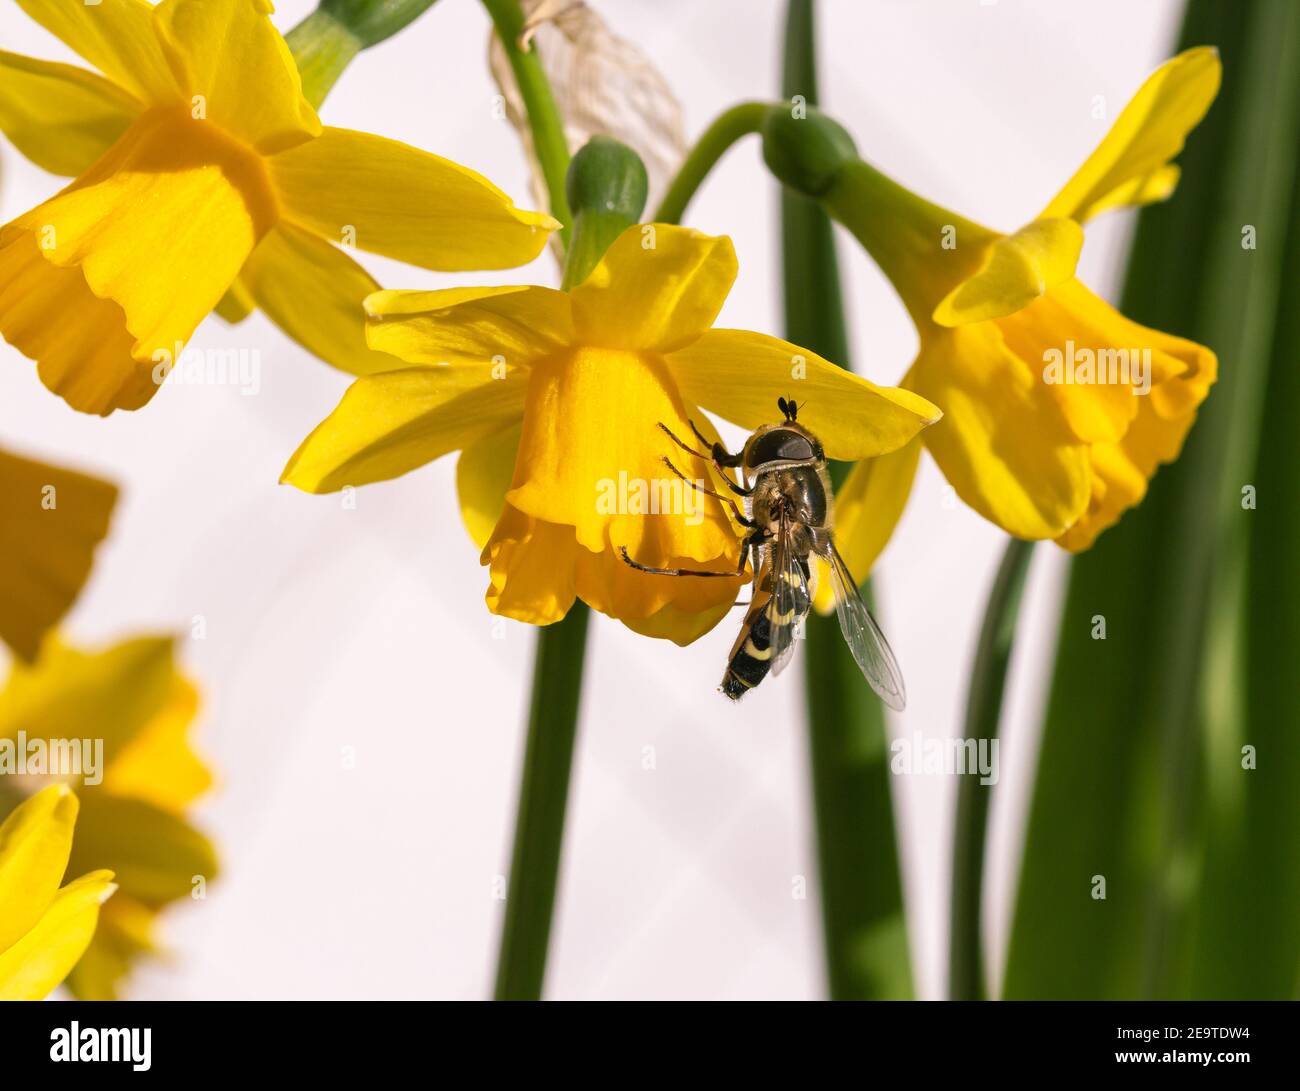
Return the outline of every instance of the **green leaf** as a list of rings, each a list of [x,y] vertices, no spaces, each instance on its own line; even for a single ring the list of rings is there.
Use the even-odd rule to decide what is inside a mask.
[[[1169,203],[1141,213],[1121,308],[1134,320],[1203,341],[1219,353],[1220,374],[1178,462],[1159,471],[1145,502],[1072,564],[1026,842],[1004,989],[1005,997],[1133,998],[1292,994],[1297,966],[1296,816],[1279,785],[1294,784],[1295,722],[1261,723],[1296,697],[1267,687],[1243,699],[1246,682],[1261,671],[1259,604],[1246,600],[1295,564],[1282,542],[1259,542],[1259,513],[1242,509],[1240,488],[1255,477],[1269,364],[1294,322],[1279,305],[1300,140],[1300,6],[1283,0],[1231,5],[1197,0],[1187,8],[1182,45],[1217,44],[1224,62],[1224,84],[1218,101],[1183,153],[1181,189]],[[1258,737],[1275,764],[1267,778],[1241,768],[1238,739]],[[1258,249],[1242,246],[1245,226],[1253,227]],[[1274,511],[1270,518],[1283,523],[1295,515]]]
[[[833,619],[809,616],[804,649],[819,873],[830,996],[834,999],[911,998],[912,982],[890,791],[889,758],[882,705],[864,681]],[[847,368],[848,354],[839,275],[830,220],[815,201],[787,189],[781,194],[786,337]],[[802,94],[810,105],[817,101],[812,0],[792,0],[787,15],[783,95]],[[838,486],[844,466],[831,471]]]

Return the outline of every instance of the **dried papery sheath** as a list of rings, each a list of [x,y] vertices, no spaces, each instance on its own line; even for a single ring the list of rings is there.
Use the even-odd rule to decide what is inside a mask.
[[[580,0],[525,0],[523,7],[527,20],[520,46],[539,49],[541,60],[564,120],[566,139],[571,153],[586,144],[593,135],[608,135],[631,147],[645,163],[650,183],[650,208],[655,206],[685,155],[686,145],[681,107],[663,76],[637,47],[614,34],[596,11]],[[546,191],[519,90],[498,37],[492,35],[489,53],[490,70],[503,98],[506,115],[519,134],[529,157],[534,195],[544,204]]]

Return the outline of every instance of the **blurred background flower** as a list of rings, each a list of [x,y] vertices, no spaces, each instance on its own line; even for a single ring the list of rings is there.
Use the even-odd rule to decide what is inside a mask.
[[[41,1000],[61,982],[89,945],[104,903],[116,891],[111,870],[94,870],[60,887],[69,859],[79,802],[66,785],[50,785],[13,809],[0,825],[0,1000]]]
[[[118,494],[115,485],[82,473],[0,450],[0,496],[4,496],[4,518],[0,523],[0,636],[23,661],[35,660],[45,634],[68,612],[90,573],[95,549],[106,535]]]
[[[143,636],[97,651],[80,651],[51,640],[34,666],[15,665],[0,693],[0,738],[18,746],[35,740],[102,740],[102,783],[86,783],[86,778],[52,772],[6,776],[0,783],[0,812],[10,813],[24,798],[58,779],[81,800],[81,814],[66,863],[70,874],[106,868],[115,873],[118,890],[113,902],[101,909],[98,929],[67,981],[74,994],[85,999],[113,999],[137,956],[157,950],[154,923],[163,907],[184,897],[205,898],[207,884],[217,873],[216,851],[187,818],[188,807],[211,786],[211,774],[190,746],[189,734],[199,706],[196,690],[175,664],[172,638]]]

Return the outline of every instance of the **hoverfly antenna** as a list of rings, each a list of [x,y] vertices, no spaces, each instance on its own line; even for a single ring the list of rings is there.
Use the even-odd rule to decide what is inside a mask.
[[[784,397],[778,397],[777,403],[778,409],[782,414],[783,417],[788,420],[790,417],[789,405]]]

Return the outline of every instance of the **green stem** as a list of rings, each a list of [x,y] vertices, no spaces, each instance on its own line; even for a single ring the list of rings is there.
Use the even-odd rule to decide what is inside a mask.
[[[952,863],[949,968],[949,998],[957,1001],[986,999],[981,934],[983,880],[987,825],[992,784],[982,784],[979,770],[966,770],[958,780]],[[1034,543],[1014,538],[1008,541],[987,602],[971,675],[964,728],[964,740],[991,741],[997,739],[1008,665],[1013,649],[1019,607]]]
[[[566,195],[565,186],[569,155],[562,118],[535,46],[525,51],[518,44],[526,22],[518,0],[483,0],[508,59],[526,109],[536,155],[541,165],[548,193],[551,214],[565,225],[561,236],[566,244],[572,219]]]
[[[686,208],[707,175],[729,148],[746,135],[758,133],[770,107],[762,102],[745,102],[732,107],[720,115],[706,130],[687,156],[654,215],[655,222],[675,224],[680,222]]]
[[[582,602],[575,602],[564,619],[539,630],[526,749],[520,785],[514,844],[494,995],[497,1000],[535,1000],[541,997],[559,869],[584,659],[589,610]]]
[[[495,992],[498,1000],[541,998],[561,855],[565,816],[583,674],[589,610],[576,600],[563,620],[540,629],[533,681],[533,690]],[[595,137],[575,155],[567,173],[566,195],[575,212],[573,236],[566,253],[562,284],[565,290],[584,281],[614,240],[642,215],[648,183],[644,166],[634,152],[610,138]]]
[[[314,108],[319,109],[326,97],[346,68],[363,48],[361,41],[333,16],[321,10],[317,10],[284,35],[301,75],[304,95]]]

